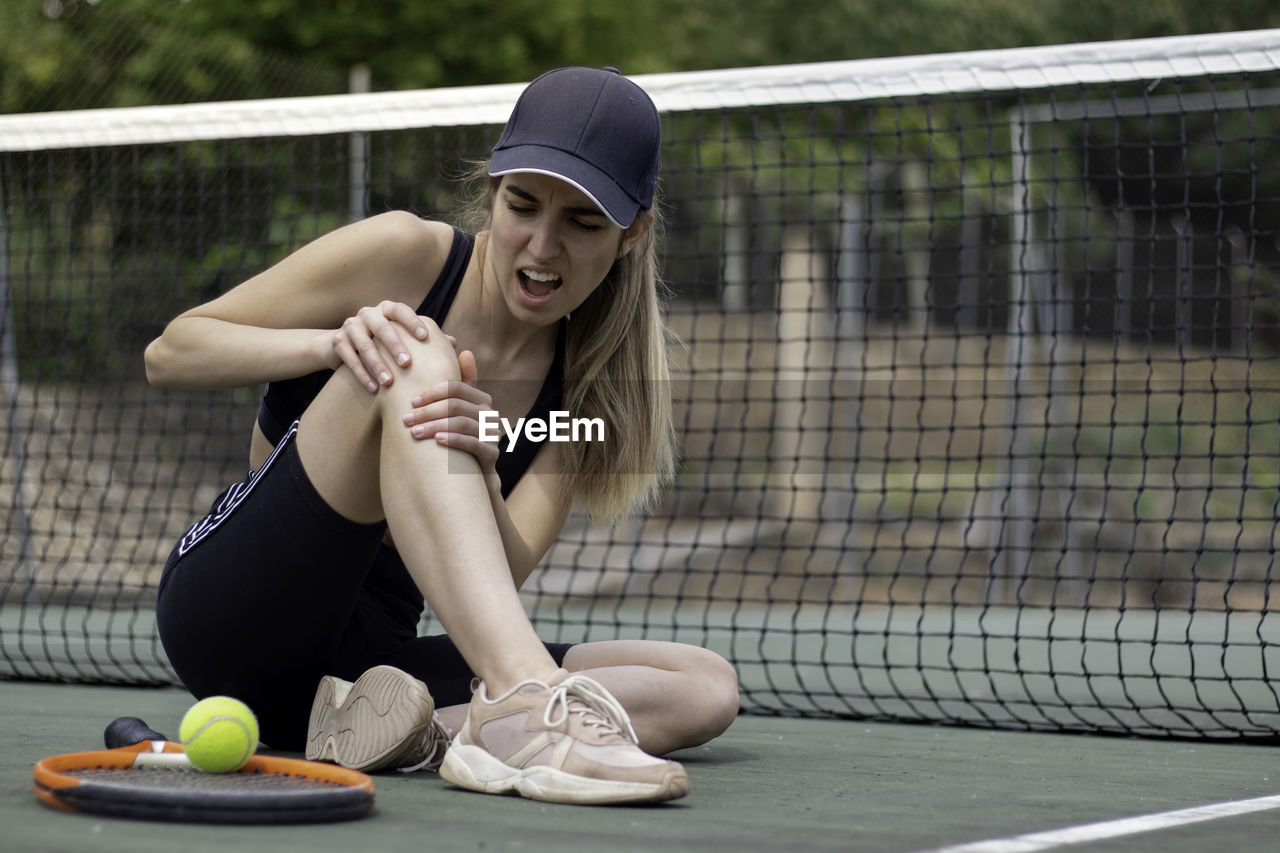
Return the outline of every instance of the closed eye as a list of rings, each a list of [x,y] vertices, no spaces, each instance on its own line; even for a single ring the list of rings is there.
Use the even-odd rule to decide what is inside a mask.
[[[600,231],[606,227],[604,215],[597,208],[573,206],[564,208],[562,212],[576,228],[587,233]],[[536,214],[539,209],[539,201],[532,193],[512,183],[506,187],[507,198],[506,203],[508,210],[519,216],[528,216]]]

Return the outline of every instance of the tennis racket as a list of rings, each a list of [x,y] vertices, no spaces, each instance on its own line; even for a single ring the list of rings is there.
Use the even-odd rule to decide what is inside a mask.
[[[192,767],[179,744],[172,742],[137,718],[120,718],[107,727],[104,737],[107,749],[46,757],[34,766],[34,791],[41,803],[62,810],[128,818],[209,823],[265,824],[323,822],[357,819],[370,812],[374,799],[374,782],[365,774],[332,765],[281,757],[254,755],[241,770],[229,773],[207,773]]]

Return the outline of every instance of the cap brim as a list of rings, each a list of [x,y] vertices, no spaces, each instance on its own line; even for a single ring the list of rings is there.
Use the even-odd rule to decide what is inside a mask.
[[[640,209],[639,203],[631,198],[607,175],[595,167],[574,155],[558,149],[535,145],[521,145],[494,151],[488,171],[489,175],[496,176],[518,173],[542,174],[565,181],[585,194],[611,222],[621,228],[627,228],[633,223]]]

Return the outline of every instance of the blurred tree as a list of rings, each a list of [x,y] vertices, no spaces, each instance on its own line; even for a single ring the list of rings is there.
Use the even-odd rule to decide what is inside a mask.
[[[562,63],[615,64],[630,74],[887,56],[1280,26],[1276,0],[1245,0],[1213,5],[1194,0],[1159,0],[1125,7],[1111,0],[636,0],[626,4],[583,0],[343,0],[303,5],[293,0],[0,0],[0,113],[337,93],[347,90],[350,67],[367,64],[377,90],[521,81]],[[85,161],[16,155],[1,173],[10,233],[21,235],[28,222],[56,223],[53,235],[11,238],[10,252],[23,258],[23,283],[13,284],[25,341],[39,341],[67,303],[84,307],[82,359],[26,358],[24,369],[75,370],[104,363],[97,348],[122,336],[112,303],[151,312],[136,323],[127,364],[160,319],[271,262],[271,256],[332,227],[350,214],[346,139],[321,139],[265,149],[212,143],[141,151],[93,151]],[[994,190],[1012,185],[1011,162],[988,154],[1002,145],[1004,101],[1003,100],[782,110],[759,129],[745,112],[716,118],[733,133],[706,136],[699,116],[672,117],[664,180],[681,228],[671,228],[677,257],[680,241],[714,243],[730,208],[779,229],[799,203],[804,217],[834,220],[850,197],[870,193],[905,210],[914,191],[885,177],[927,169],[932,209],[945,221],[957,221],[973,198],[963,187],[986,187],[992,221],[1000,212]],[[1255,164],[1274,161],[1272,124],[1235,131],[1243,142],[1224,149],[1217,127],[1179,126],[1133,121],[1098,139],[1070,129],[1052,145],[1087,150],[1090,179],[1061,193],[1095,193],[1118,209],[1141,202],[1141,191],[1158,200],[1241,198],[1229,214],[1261,263],[1280,267],[1275,248],[1275,173],[1256,176]],[[444,197],[423,192],[437,170],[435,157],[414,146],[459,152],[453,141],[405,139],[384,141],[384,172],[370,181],[369,209],[400,207],[431,213],[449,208]],[[910,214],[902,256],[936,237],[932,220]],[[1172,165],[1119,162],[1127,150],[1146,151],[1163,140]],[[90,244],[108,260],[71,267],[72,253],[48,249],[77,242]],[[1177,179],[1182,156],[1214,159],[1197,185]],[[170,231],[176,222],[214,222],[224,207],[235,211],[235,228]],[[177,276],[183,283],[168,306],[156,305],[149,282]],[[47,294],[46,281],[67,282],[62,297]],[[702,187],[706,175],[722,175],[725,187]],[[110,292],[115,303],[85,296]],[[757,171],[756,162],[784,164]]]
[[[292,57],[261,48],[233,29],[199,29],[197,18],[188,14],[188,3],[135,0],[3,0],[5,26],[0,29],[0,112],[10,113],[332,93],[346,91],[346,72],[300,57]]]
[[[696,4],[667,0],[651,0],[643,5],[659,9],[653,19],[664,23],[664,32],[646,34],[658,43],[664,71],[849,59],[1242,30],[1280,26],[1280,6],[1272,0],[1237,0],[1228,4],[1210,4],[1192,0],[1155,0],[1137,5],[1112,0],[812,0],[702,0]]]
[[[0,32],[0,109],[6,112],[340,92],[347,88],[347,69],[358,63],[371,67],[374,89],[398,89],[520,81],[560,64],[618,65],[628,74],[846,59],[1183,34],[1280,26],[1280,5],[1271,0],[1236,0],[1229,4],[1209,4],[1196,0],[1157,0],[1144,4],[1121,4],[1111,0],[752,0],[632,0],[626,4],[583,0],[341,0],[303,6],[289,0],[2,0],[6,25]]]
[[[366,64],[372,70],[375,88],[408,88],[505,82],[527,79],[545,68],[561,64],[622,64],[638,56],[634,37],[637,20],[649,20],[657,6],[642,2],[629,7],[586,0],[561,0],[551,3],[528,0],[437,0],[428,4],[415,0],[341,0],[299,13],[297,4],[286,0],[263,0],[252,5],[230,0],[193,0],[185,11],[200,31],[235,31],[262,49],[336,67]]]

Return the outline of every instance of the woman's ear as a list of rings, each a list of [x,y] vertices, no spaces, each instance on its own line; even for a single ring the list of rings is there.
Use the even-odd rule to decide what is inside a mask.
[[[648,233],[652,224],[652,212],[648,210],[641,210],[630,227],[623,231],[617,258],[621,258],[630,252]]]

